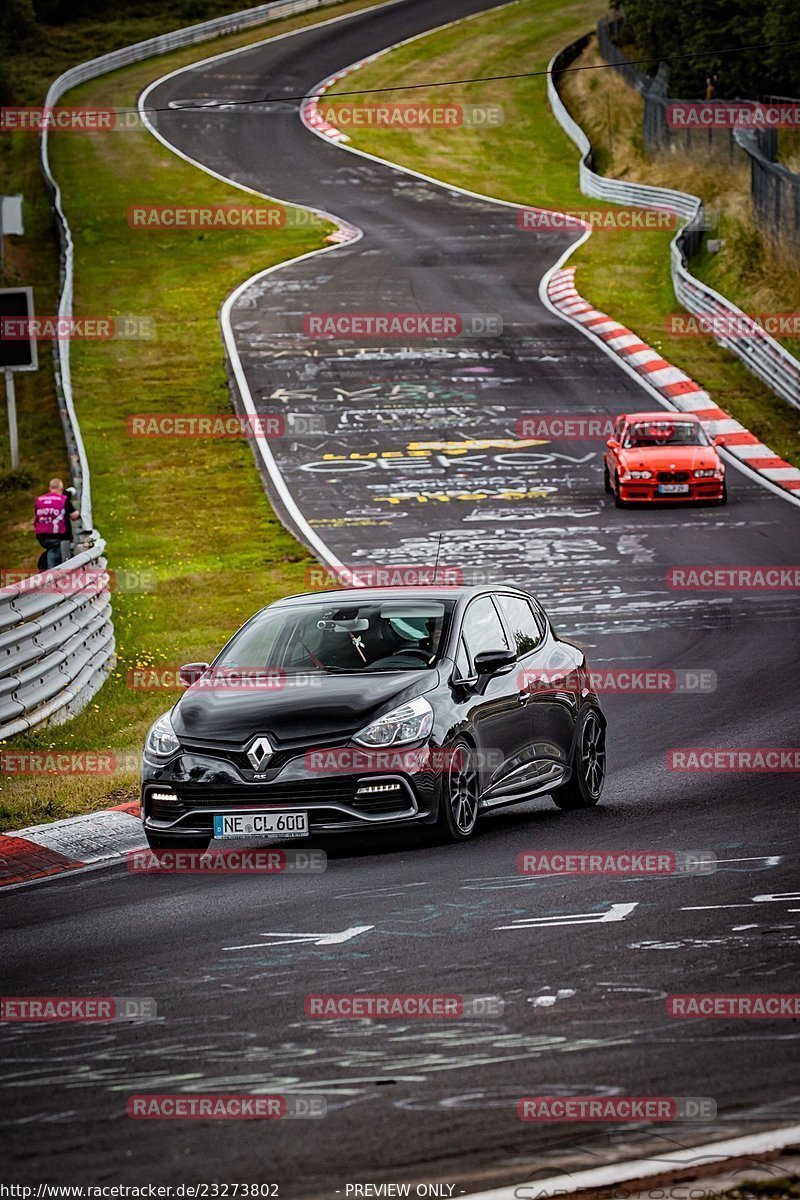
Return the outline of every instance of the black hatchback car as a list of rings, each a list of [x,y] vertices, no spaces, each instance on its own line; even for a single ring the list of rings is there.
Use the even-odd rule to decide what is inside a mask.
[[[212,664],[189,664],[180,673],[187,692],[148,731],[143,757],[141,814],[150,846],[206,848],[211,839],[261,838],[266,842],[332,832],[411,824],[433,826],[453,842],[471,837],[480,813],[547,793],[562,810],[593,806],[600,798],[605,776],[605,720],[581,649],[557,636],[537,600],[513,585],[488,587],[357,588],[295,596],[263,608],[236,633]]]

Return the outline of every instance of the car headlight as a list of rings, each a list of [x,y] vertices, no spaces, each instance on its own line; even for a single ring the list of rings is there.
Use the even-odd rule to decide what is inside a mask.
[[[368,725],[353,738],[355,742],[369,747],[396,745],[408,743],[422,739],[430,733],[433,723],[433,711],[429,703],[421,696],[386,714]]]
[[[145,743],[145,750],[156,757],[165,758],[176,752],[180,747],[180,743],[173,729],[169,713],[165,713],[157,719],[148,732]]]
[[[696,478],[711,478],[721,473],[721,468],[712,468],[708,469],[697,469],[692,472]]]
[[[630,477],[634,479],[648,479],[652,478],[652,472],[648,470],[642,471],[630,471]]]

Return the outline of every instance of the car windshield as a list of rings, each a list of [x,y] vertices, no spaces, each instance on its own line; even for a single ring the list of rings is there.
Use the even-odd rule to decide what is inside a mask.
[[[453,601],[388,599],[362,601],[300,604],[264,610],[235,635],[214,664],[214,671],[279,671],[296,674],[314,671],[357,673],[368,671],[420,670],[432,666],[440,655],[453,605]]]
[[[667,446],[707,446],[711,444],[706,432],[698,422],[678,421],[668,419],[638,422],[632,424],[628,427],[623,444],[624,448],[656,447]]]

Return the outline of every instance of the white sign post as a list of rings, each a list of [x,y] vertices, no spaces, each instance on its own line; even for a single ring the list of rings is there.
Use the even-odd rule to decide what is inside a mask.
[[[0,271],[4,265],[4,235],[15,235],[20,236],[24,234],[23,213],[22,205],[24,200],[22,195],[2,195],[0,199]]]
[[[19,466],[19,449],[15,391],[14,384],[13,371],[9,368],[5,369],[5,382],[7,402],[7,411],[10,451],[11,469],[16,470]]]

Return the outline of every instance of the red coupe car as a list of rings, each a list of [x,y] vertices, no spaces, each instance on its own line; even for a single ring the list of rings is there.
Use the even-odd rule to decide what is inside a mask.
[[[663,411],[623,414],[616,419],[613,437],[608,440],[604,461],[605,492],[614,495],[617,508],[632,502],[674,502],[699,501],[720,504],[726,504],[725,467],[716,449],[725,442],[724,436],[710,438],[699,419],[690,414],[672,414]]]

